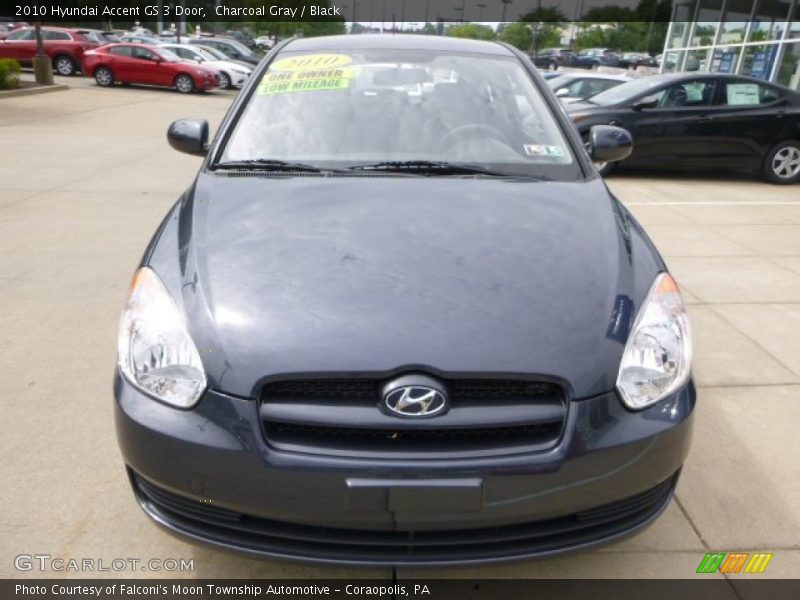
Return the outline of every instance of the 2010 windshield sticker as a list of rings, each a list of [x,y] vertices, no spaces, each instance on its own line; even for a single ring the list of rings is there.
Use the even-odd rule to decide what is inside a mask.
[[[564,151],[561,146],[540,145],[524,144],[524,152],[529,156],[564,157]]]
[[[346,66],[353,60],[350,56],[338,54],[316,54],[282,59],[272,64],[259,85],[257,91],[257,95],[268,95],[295,92],[348,89],[351,80],[356,74],[358,69]]]

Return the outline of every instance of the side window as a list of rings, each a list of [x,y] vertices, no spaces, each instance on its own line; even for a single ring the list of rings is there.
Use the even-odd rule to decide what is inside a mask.
[[[34,39],[34,29],[25,29],[13,32],[6,37],[6,41],[25,41],[29,40]]]
[[[142,60],[153,61],[156,59],[152,52],[144,48],[135,47],[131,50],[133,50],[133,58]]]
[[[187,49],[183,48],[171,48],[179,57],[186,59],[194,60],[196,58],[193,52]]]
[[[779,91],[774,88],[756,83],[744,81],[734,81],[730,82],[725,82],[722,100],[722,104],[726,106],[755,106],[773,103],[781,98]]]
[[[109,52],[115,55],[127,57],[131,57],[131,47],[127,46],[118,46],[110,49]]]
[[[67,41],[71,40],[70,36],[65,32],[48,30],[42,32],[43,36],[43,40],[48,41]]]
[[[669,87],[663,90],[659,99],[658,108],[664,108],[697,107],[710,106],[712,102],[716,85],[716,80],[710,79],[705,80],[697,80],[679,83]]]

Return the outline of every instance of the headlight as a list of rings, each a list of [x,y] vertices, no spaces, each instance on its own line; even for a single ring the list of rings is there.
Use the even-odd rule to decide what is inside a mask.
[[[198,401],[206,386],[206,375],[196,347],[187,330],[183,318],[169,294],[154,271],[144,266],[135,274],[121,319],[118,340],[118,360],[120,370],[127,380],[146,393],[168,404],[182,408],[190,408]]]
[[[690,327],[686,308],[677,285],[669,274],[661,273],[655,280],[643,305],[640,309],[630,334],[622,357],[616,386],[624,403],[631,409],[641,409],[653,404],[673,393],[687,382],[690,374],[691,352]]]

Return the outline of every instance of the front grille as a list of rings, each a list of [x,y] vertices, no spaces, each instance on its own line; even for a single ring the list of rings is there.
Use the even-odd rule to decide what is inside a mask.
[[[150,514],[164,521],[173,529],[196,538],[256,554],[342,563],[411,565],[420,564],[430,565],[474,561],[506,560],[544,555],[583,547],[628,533],[655,518],[668,503],[678,477],[678,473],[640,494],[595,508],[556,518],[518,524],[458,530],[390,531],[358,530],[302,525],[272,520],[229,511],[218,514],[196,500],[164,490],[134,474],[132,479],[139,501]]]
[[[566,401],[563,389],[556,383],[502,378],[458,378],[438,379],[446,390],[450,401],[450,410],[446,414],[428,419],[404,419],[386,415],[379,407],[383,386],[393,378],[383,377],[332,378],[274,380],[264,385],[261,394],[261,413],[265,439],[271,447],[284,451],[362,458],[392,458],[400,455],[404,458],[419,458],[488,456],[544,450],[553,446],[561,436],[566,416]]]

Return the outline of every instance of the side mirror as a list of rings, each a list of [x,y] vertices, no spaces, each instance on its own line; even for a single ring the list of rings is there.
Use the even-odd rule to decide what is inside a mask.
[[[633,147],[633,142],[631,134],[625,129],[619,127],[607,125],[598,125],[592,127],[590,131],[590,139],[591,143],[590,154],[592,161],[596,163],[621,161],[626,158],[631,154]]]
[[[186,118],[174,121],[170,126],[167,133],[168,142],[172,148],[187,154],[199,156],[205,156],[208,150],[209,126],[207,121],[203,119]]]
[[[563,97],[568,97],[569,95],[569,89],[565,87],[564,88],[560,88],[555,92],[556,96],[560,98]]]
[[[632,106],[633,109],[638,111],[648,109],[656,108],[658,104],[658,99],[647,98],[643,98],[635,102]]]

